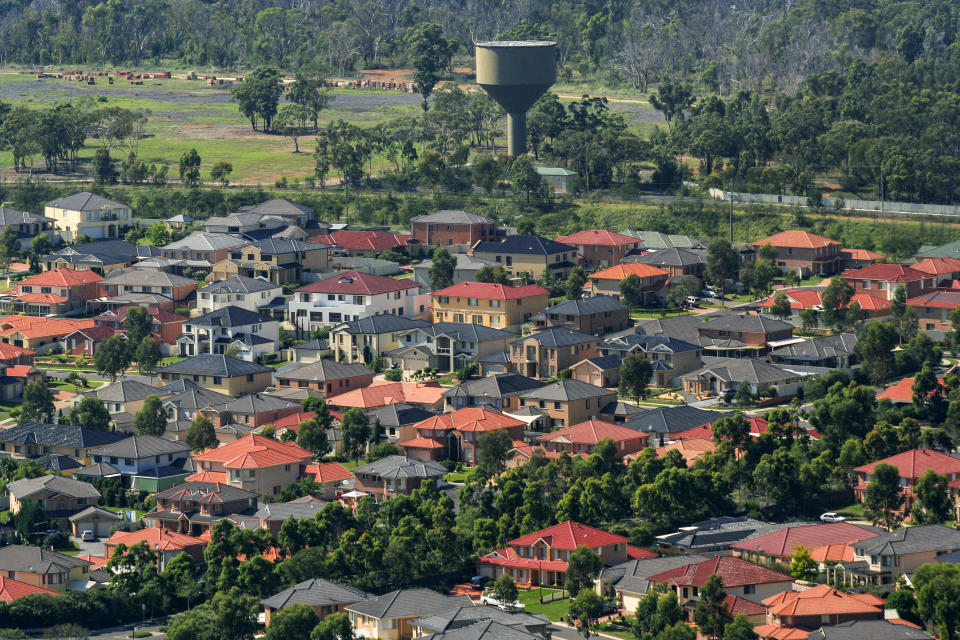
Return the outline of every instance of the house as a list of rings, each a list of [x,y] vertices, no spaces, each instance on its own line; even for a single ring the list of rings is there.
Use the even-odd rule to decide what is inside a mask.
[[[401,346],[385,353],[388,365],[407,370],[418,370],[426,367],[439,369],[441,371],[456,371],[475,361],[478,357],[506,351],[508,342],[517,336],[513,333],[476,324],[457,322],[438,322],[404,331],[397,336]]]
[[[70,333],[63,337],[62,344],[62,352],[72,355],[76,355],[92,357],[99,348],[101,343],[118,333],[118,330],[108,327],[98,327],[97,326],[84,329],[79,329]]]
[[[444,411],[456,410],[465,407],[487,405],[499,410],[519,409],[520,405],[518,396],[527,391],[544,387],[545,383],[539,380],[514,373],[496,373],[464,381],[459,385],[443,392],[444,402]]]
[[[478,623],[491,622],[498,625],[498,629],[510,630],[524,634],[533,634],[541,639],[549,637],[548,629],[550,622],[546,615],[506,611],[494,606],[462,606],[416,620],[415,638],[454,632],[468,633],[472,638]],[[498,639],[505,636],[497,635]]]
[[[299,447],[294,442],[280,442],[254,434],[250,434],[235,441],[193,456],[201,470],[227,473],[226,484],[262,494],[277,495],[287,486],[302,476],[303,467],[312,460],[314,454]]]
[[[355,480],[355,475],[338,462],[325,462],[327,463],[310,464],[305,467],[304,474],[322,487],[319,491],[320,497],[326,499],[336,499],[340,490],[345,484]]]
[[[241,235],[251,241],[266,237],[270,237],[284,230],[289,226],[289,222],[281,216],[267,215],[256,213],[242,213],[238,212],[223,216],[213,216],[202,222],[207,233],[211,233]]]
[[[329,339],[337,362],[360,363],[371,363],[383,354],[405,345],[413,344],[413,336],[408,330],[429,326],[429,322],[407,316],[386,314],[365,317],[338,324],[331,329]]]
[[[620,609],[631,611],[635,611],[640,600],[650,589],[652,585],[649,576],[680,567],[708,560],[707,556],[696,554],[687,555],[671,555],[659,557],[634,559],[603,568],[597,579],[597,591],[602,595],[615,598]]]
[[[830,626],[822,626],[805,636],[803,640],[859,640],[866,637],[872,640],[934,640],[933,636],[918,628],[914,628],[902,619],[893,619],[891,620],[861,620],[846,622]]]
[[[415,620],[460,607],[474,605],[468,596],[448,596],[429,589],[406,589],[363,600],[354,604],[348,604],[344,608],[348,614],[354,633],[361,638],[376,638],[380,640],[409,640],[415,636]]]
[[[250,362],[258,361],[263,354],[276,352],[279,345],[279,322],[273,319],[240,307],[226,306],[191,319],[183,324],[182,334],[177,340],[179,354],[184,357],[205,354],[226,354],[229,350],[236,358]]]
[[[910,265],[913,270],[928,274],[934,277],[938,286],[948,286],[955,281],[960,278],[960,259],[952,257],[942,257],[940,258],[926,258],[920,259]]]
[[[630,263],[632,262],[654,266],[668,271],[670,278],[681,278],[685,276],[695,278],[698,285],[702,283],[707,261],[707,252],[703,250],[673,248],[671,249],[663,249],[637,256],[630,256],[624,261]]]
[[[0,576],[0,600],[9,603],[18,598],[28,595],[40,594],[43,595],[57,595],[57,592],[7,577]]]
[[[510,626],[491,619],[483,619],[465,627],[454,628],[443,632],[431,634],[427,636],[431,640],[542,640],[544,636],[529,632],[516,626]]]
[[[322,243],[304,241],[295,239],[268,238],[229,250],[228,258],[213,264],[208,281],[224,280],[236,276],[243,276],[251,278],[261,277],[277,285],[304,281],[304,273],[321,273],[329,271],[329,245]]]
[[[169,562],[184,552],[198,563],[204,562],[204,550],[208,541],[159,527],[148,527],[131,532],[116,531],[104,543],[104,557],[109,560],[114,554],[118,545],[125,545],[128,549],[137,544],[143,543],[157,554],[160,572],[164,571]]]
[[[419,292],[419,286],[411,278],[396,279],[353,271],[348,271],[333,275],[296,289],[289,302],[290,321],[302,330],[312,331],[324,326],[336,325],[342,322],[383,314],[412,317],[414,313],[413,299]]]
[[[264,609],[264,626],[269,627],[272,616],[278,611],[282,610],[294,604],[305,604],[311,607],[317,617],[321,620],[335,613],[343,613],[345,607],[375,597],[351,586],[316,578],[311,578],[260,601]]]
[[[24,365],[33,366],[36,354],[36,352],[32,350],[6,343],[0,342],[0,365],[14,366],[19,365]]]
[[[371,433],[374,433],[379,425],[379,431],[375,435],[377,440],[384,439],[394,444],[410,440],[416,437],[415,425],[435,415],[434,413],[406,403],[400,402],[364,410],[370,419],[371,427]]]
[[[568,169],[560,167],[536,167],[537,173],[541,176],[548,186],[552,187],[555,194],[563,194],[572,193],[574,189],[574,183],[577,173]]]
[[[238,235],[222,233],[211,233],[196,231],[180,240],[168,244],[161,248],[161,257],[168,260],[181,261],[194,268],[209,268],[213,265],[228,258],[230,250],[246,245],[249,241]]]
[[[769,636],[771,626],[785,628],[812,631],[817,628],[861,620],[883,621],[885,601],[879,597],[870,593],[847,593],[821,584],[802,591],[786,591],[764,599],[763,603],[767,606],[766,621],[763,632]],[[902,627],[906,632],[910,627]]]
[[[539,422],[546,428],[561,427],[578,424],[596,418],[603,407],[617,399],[617,393],[579,380],[564,379],[518,394],[519,410],[526,408],[538,409],[542,417]]]
[[[664,585],[677,594],[681,608],[689,601],[696,602],[699,598],[699,591],[713,574],[722,578],[724,591],[728,595],[737,596],[758,603],[773,595],[792,588],[793,580],[791,576],[759,566],[733,556],[719,556],[696,563],[672,568],[648,577],[651,583]]]
[[[433,461],[424,461],[400,455],[393,455],[358,467],[353,470],[356,480],[356,490],[370,494],[379,500],[398,495],[406,495],[426,483],[434,483],[448,472],[445,466]]]
[[[888,387],[876,395],[878,400],[888,400],[894,404],[911,404],[913,401],[913,394],[912,387],[915,381],[915,377],[904,377],[894,384]],[[942,377],[938,377],[936,382],[942,386],[946,383]]]
[[[530,586],[563,584],[571,552],[584,545],[597,553],[604,565],[613,565],[627,560],[629,539],[624,537],[568,520],[548,528],[509,541],[505,547],[492,552],[477,559],[477,573],[494,579],[504,574],[510,575],[518,585]]]
[[[813,549],[828,545],[851,544],[877,536],[878,531],[868,527],[845,522],[834,523],[817,523],[800,526],[785,526],[775,531],[751,538],[747,541],[738,542],[730,546],[733,554],[755,563],[762,564],[770,561],[788,564],[797,546]]]
[[[811,366],[831,368],[849,368],[855,361],[854,349],[857,342],[857,335],[850,332],[828,336],[821,336],[776,348],[769,352],[770,362],[781,364]]]
[[[601,295],[579,300],[565,300],[552,307],[548,308],[533,318],[534,326],[539,329],[557,326],[565,326],[584,333],[601,336],[627,329],[630,325],[629,308],[614,297]]]
[[[288,224],[306,228],[314,219],[314,208],[282,198],[274,198],[254,206],[242,206],[238,208],[238,213],[255,214],[283,218]],[[319,223],[324,225],[327,223]]]
[[[259,528],[266,529],[273,536],[279,535],[284,523],[290,520],[313,520],[327,503],[312,496],[308,495],[284,503],[276,502],[260,503],[256,512],[251,515],[239,514],[228,518],[235,523],[244,528]]]
[[[803,376],[791,370],[753,358],[726,358],[681,376],[685,392],[699,396],[709,395],[714,396],[737,390],[742,385],[746,384],[754,396],[782,399],[795,396],[802,386]]]
[[[632,353],[638,353],[650,360],[653,368],[652,384],[661,388],[681,387],[680,377],[700,367],[702,363],[702,348],[698,345],[665,335],[628,334],[605,340],[598,348],[603,357],[617,357],[621,359]]]
[[[885,259],[885,255],[865,249],[851,249],[843,248],[840,253],[840,271],[856,268],[861,268]]]
[[[274,377],[275,384],[278,389],[296,387],[316,390],[325,398],[368,386],[373,382],[374,373],[363,364],[339,362],[330,360],[319,360],[312,363],[291,363],[276,370]]]
[[[787,525],[766,523],[744,516],[722,516],[694,523],[675,532],[657,536],[657,544],[659,548],[669,552],[689,554],[715,552],[728,552],[732,544],[754,538],[782,528]]]
[[[342,256],[363,257],[375,257],[379,254],[386,251],[395,251],[409,255],[416,255],[420,253],[421,242],[409,234],[393,233],[383,230],[352,230],[345,229],[332,232],[326,235],[318,235],[309,242],[321,242],[329,245]]]
[[[810,275],[826,275],[838,273],[841,259],[842,243],[806,231],[788,230],[773,235],[753,243],[753,246],[758,248],[768,244],[777,249],[776,264],[783,270],[793,270],[803,277]]]
[[[515,287],[492,283],[462,282],[432,293],[433,322],[471,323],[497,329],[517,332],[522,324],[528,321],[540,310],[547,306],[549,291],[537,285],[527,285]]]
[[[932,339],[943,339],[945,335],[953,330],[953,326],[950,320],[950,316],[953,310],[960,306],[960,290],[947,290],[937,289],[906,299],[907,307],[913,309],[916,314],[920,329],[924,330]]]
[[[466,281],[476,281],[476,274],[485,266],[495,266],[496,262],[470,255],[457,253],[452,255],[456,262],[453,277],[454,284]],[[433,260],[425,260],[413,265],[414,280],[425,290],[432,289],[431,285],[430,270],[433,265]]]
[[[48,519],[61,521],[91,506],[96,506],[101,496],[100,492],[89,483],[55,475],[49,474],[40,477],[11,481],[7,485],[10,501],[9,510],[12,515],[19,513],[25,503],[32,503],[41,508]]]
[[[612,440],[616,446],[616,455],[620,457],[641,451],[647,445],[648,435],[625,427],[601,420],[591,420],[560,429],[537,437],[538,442],[546,452],[556,454],[564,452],[572,456],[579,455],[590,456],[598,443],[607,439]]]
[[[89,579],[90,562],[41,547],[18,545],[0,546],[0,574],[17,581],[58,593],[66,591],[71,583],[86,583]]]
[[[649,410],[633,404],[621,401],[618,401],[609,403],[601,408],[599,416],[600,419],[617,424],[623,424],[643,413]]]
[[[71,535],[80,537],[83,531],[90,530],[98,537],[109,537],[114,529],[118,528],[124,520],[121,513],[111,511],[95,506],[91,506],[68,517]]]
[[[936,276],[916,270],[911,266],[899,264],[884,264],[878,263],[857,269],[851,269],[843,272],[842,277],[853,286],[855,293],[861,293],[875,296],[888,300],[893,300],[895,291],[898,287],[903,286],[909,299],[918,296],[926,290],[931,289],[937,286],[937,280]]]
[[[192,480],[188,479],[185,483],[157,493],[155,497],[157,502],[156,508],[143,516],[142,521],[146,527],[158,528],[192,536],[199,536],[210,529],[216,522],[230,515],[255,512],[260,494],[256,491],[246,489],[223,482],[217,481]]]
[[[605,268],[620,264],[629,252],[639,249],[640,243],[639,239],[611,231],[595,229],[590,229],[577,232],[573,234],[555,237],[555,241],[562,244],[575,246],[582,259],[581,265],[586,268]]]
[[[417,239],[423,246],[473,245],[481,241],[495,241],[497,233],[496,223],[493,219],[459,210],[441,210],[430,214],[417,216],[411,219],[411,237]]]
[[[0,452],[15,459],[29,459],[51,454],[66,455],[88,465],[92,462],[91,452],[95,449],[124,439],[128,436],[122,433],[89,429],[77,425],[25,422],[18,425],[8,426],[0,430]]]
[[[941,556],[960,550],[960,531],[940,524],[904,527],[854,543],[854,560],[827,567],[827,576],[835,585],[854,586],[859,584],[874,585],[892,585],[900,574],[911,575],[923,564],[934,562]]]
[[[175,345],[183,330],[183,324],[189,320],[188,316],[179,315],[155,306],[139,307],[145,308],[151,318],[151,336],[159,343],[161,350],[169,353]],[[109,328],[116,332],[124,330],[124,325],[127,315],[134,305],[127,305],[107,310],[92,318],[98,328]]]
[[[271,383],[274,370],[256,363],[244,361],[225,355],[205,353],[160,368],[157,373],[162,382],[167,383],[182,380],[190,380],[212,390],[232,396],[262,391],[268,387]]]
[[[190,446],[184,442],[147,435],[136,435],[92,451],[93,463],[106,463],[121,472],[124,485],[132,489],[155,493],[183,483],[185,478],[193,473],[194,469],[190,459]]]
[[[327,404],[332,407],[347,409],[353,407],[368,409],[398,402],[404,402],[427,410],[438,411],[442,405],[442,398],[443,388],[435,382],[393,382],[385,380],[377,380],[369,385],[327,398]]]
[[[453,412],[430,417],[414,425],[417,437],[398,443],[408,457],[426,460],[447,460],[462,461],[474,466],[478,458],[480,437],[487,432],[504,430],[514,442],[523,437],[525,423],[510,416],[490,408],[476,407],[466,407]]]
[[[79,271],[67,268],[56,268],[22,280],[16,287],[0,295],[0,307],[6,312],[13,312],[39,316],[57,315],[85,309],[86,301],[96,297],[97,283],[104,278],[93,271]]]
[[[195,280],[169,273],[152,269],[143,269],[132,268],[115,271],[97,284],[100,297],[108,298],[133,294],[159,294],[171,300],[176,304],[183,305],[188,304],[188,298],[194,298],[197,287]]]
[[[763,315],[731,312],[719,313],[679,316],[638,321],[635,332],[642,335],[668,336],[701,347],[703,356],[728,357],[758,357],[764,355],[773,347],[783,345],[781,341],[793,338],[794,325]]]
[[[197,296],[197,311],[202,315],[229,306],[237,307],[253,312],[257,312],[282,297],[282,288],[278,285],[274,284],[263,278],[249,278],[245,276],[236,276],[211,283],[198,289]]]
[[[60,237],[67,242],[75,242],[81,235],[96,239],[121,237],[124,230],[135,223],[130,206],[103,197],[89,192],[82,192],[53,200],[44,204],[44,216],[53,220],[56,228],[60,233]]]
[[[860,502],[864,501],[867,486],[877,465],[882,464],[890,465],[898,469],[904,502],[902,508],[903,513],[909,513],[915,499],[914,490],[918,480],[929,470],[933,470],[937,474],[946,476],[948,482],[953,483],[960,478],[960,458],[931,449],[914,449],[860,466],[854,469],[859,480],[854,489],[855,495]]]
[[[598,337],[565,327],[555,326],[512,341],[510,348],[510,361],[514,370],[523,375],[536,378],[553,378],[561,371],[584,359],[599,355],[598,348],[601,341]]]
[[[673,406],[648,410],[635,416],[625,423],[625,426],[636,430],[659,434],[666,436],[711,423],[727,415],[725,412],[711,411],[688,405]]]
[[[102,401],[111,415],[111,421],[118,430],[132,430],[134,417],[142,408],[147,397],[154,395],[162,397],[168,394],[159,389],[135,380],[124,377],[120,377],[117,381],[82,393],[71,399],[74,407],[86,396],[94,397]]]
[[[602,387],[609,388],[617,387],[619,383],[619,374],[622,363],[622,357],[614,356],[602,356],[587,358],[569,367],[572,379],[578,380]]]
[[[54,252],[40,257],[41,266],[46,271],[58,268],[69,268],[80,271],[89,270],[104,277],[115,271],[132,266],[142,259],[158,256],[161,250],[148,245],[138,245],[118,239],[110,239],[71,245],[61,248]]]
[[[303,343],[293,346],[294,362],[301,363],[309,363],[333,357],[328,340],[316,338]]]
[[[211,406],[201,411],[211,417],[216,428],[225,427],[229,425],[242,426],[253,429],[269,424],[273,424],[278,420],[302,411],[303,407],[300,403],[275,397],[262,393],[253,393],[230,399],[225,403]]]
[[[650,251],[655,251],[674,248],[695,249],[706,249],[706,245],[702,242],[689,236],[680,234],[666,234],[656,231],[627,229],[621,232],[622,234],[636,238],[641,241],[640,249]]]
[[[52,240],[55,239],[59,240],[59,236],[54,233],[54,226],[55,222],[53,219],[27,212],[14,209],[0,205],[0,234],[8,227],[16,231],[19,241],[19,247],[22,252],[30,249],[30,244],[33,238],[40,235],[45,235]]]
[[[665,299],[665,293],[669,272],[662,268],[646,264],[632,262],[619,264],[588,275],[588,283],[585,288],[591,296],[606,295],[621,299],[620,283],[630,276],[636,276],[639,280],[639,291],[641,295],[641,304],[646,305],[657,305]]]
[[[472,248],[472,255],[501,264],[512,276],[523,276],[533,279],[542,278],[548,271],[556,277],[566,279],[577,261],[576,247],[533,235],[511,235],[495,241],[479,241]]]

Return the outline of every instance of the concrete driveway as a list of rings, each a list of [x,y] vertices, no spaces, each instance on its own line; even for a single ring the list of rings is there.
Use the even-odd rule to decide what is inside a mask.
[[[103,539],[99,539],[95,541],[86,542],[81,540],[80,538],[71,536],[71,540],[81,549],[80,555],[84,555],[88,554],[92,555],[103,556],[104,552],[104,546]]]

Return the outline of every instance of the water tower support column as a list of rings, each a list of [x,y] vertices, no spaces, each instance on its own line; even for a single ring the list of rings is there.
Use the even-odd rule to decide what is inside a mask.
[[[507,118],[507,130],[508,152],[510,156],[516,157],[527,152],[527,141],[526,112],[519,112],[517,113],[508,113]]]

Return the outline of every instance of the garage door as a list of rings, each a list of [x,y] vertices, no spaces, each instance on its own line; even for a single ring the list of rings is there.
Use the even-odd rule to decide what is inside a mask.
[[[96,525],[96,532],[99,538],[109,537],[114,526],[119,523],[107,522],[98,522]]]

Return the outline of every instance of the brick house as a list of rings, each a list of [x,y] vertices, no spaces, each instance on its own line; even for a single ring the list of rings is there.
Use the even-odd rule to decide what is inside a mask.
[[[250,434],[233,442],[204,452],[193,457],[200,469],[227,473],[227,484],[264,495],[268,494],[277,495],[286,487],[300,478],[304,467],[312,460],[314,454],[299,447],[294,442],[280,442],[254,434]]]
[[[150,315],[152,323],[151,327],[152,337],[162,345],[167,345],[168,349],[172,348],[182,333],[184,323],[188,321],[188,317],[180,315],[153,306],[144,308]],[[111,328],[118,331],[123,330],[127,314],[134,306],[130,304],[113,309],[109,309],[92,318],[98,327]]]
[[[601,335],[621,331],[630,326],[629,308],[613,296],[599,295],[579,300],[564,300],[533,317],[534,327],[540,329],[556,326],[566,326],[588,334]]]
[[[393,455],[358,467],[353,470],[356,480],[356,490],[373,495],[376,499],[383,499],[397,495],[406,495],[426,483],[434,483],[448,472],[445,466],[433,461],[424,461],[399,455]]]
[[[772,637],[781,637],[786,630],[795,630],[808,633],[823,626],[861,620],[884,620],[884,600],[872,593],[847,593],[822,584],[803,591],[785,591],[765,599],[763,603],[768,606],[766,623],[761,630],[763,636],[770,636],[773,632],[773,628],[780,628],[780,634]]]
[[[506,431],[513,441],[522,439],[526,423],[505,414],[488,408],[468,407],[452,412],[431,417],[414,425],[417,435],[413,440],[398,442],[408,456],[428,460],[448,460],[463,461],[473,465],[477,459],[479,438],[483,433],[501,430]]]
[[[115,271],[98,283],[98,292],[100,297],[113,297],[130,294],[160,294],[172,300],[176,303],[183,303],[194,294],[197,288],[196,280],[153,269],[142,269],[132,268],[123,270]]]
[[[89,483],[56,475],[48,474],[43,476],[9,482],[7,486],[10,499],[9,511],[13,515],[19,513],[25,503],[33,503],[39,507],[47,518],[53,520],[63,520],[91,506],[97,506],[102,494]]]
[[[616,444],[616,453],[619,457],[638,452],[647,446],[649,434],[641,432],[601,420],[589,420],[538,437],[536,441],[548,452],[556,454],[564,452],[570,455],[591,455],[599,441],[610,439]]]
[[[896,467],[900,476],[900,483],[904,500],[902,508],[903,513],[909,513],[915,499],[914,488],[919,479],[928,469],[946,477],[949,483],[956,483],[960,478],[960,459],[932,449],[913,449],[853,469],[857,474],[858,482],[854,489],[857,500],[863,503],[867,486],[877,465],[886,464]]]
[[[578,380],[602,387],[609,388],[617,387],[619,380],[619,371],[623,361],[621,357],[615,355],[586,358],[569,367],[572,379]]]
[[[679,278],[685,276],[696,278],[698,283],[702,283],[703,276],[706,268],[707,252],[703,250],[673,248],[659,250],[639,256],[631,256],[627,261],[655,266],[667,270],[671,278]]]
[[[238,235],[196,231],[182,239],[171,243],[161,248],[161,257],[170,260],[187,260],[197,262],[206,262],[210,266],[227,259],[231,250],[248,244],[247,240]]]
[[[322,327],[382,314],[388,314],[410,317],[414,315],[414,299],[420,288],[411,278],[397,279],[354,271],[347,271],[310,283],[295,290],[294,295],[288,299],[290,322],[303,330],[312,331]]]
[[[291,387],[313,389],[319,392],[325,398],[368,386],[373,382],[374,373],[364,365],[358,362],[348,363],[325,359],[310,363],[291,363],[276,370],[274,377],[275,386],[279,389]]]
[[[561,326],[554,326],[533,334],[512,341],[510,345],[510,362],[515,372],[528,377],[539,378],[550,378],[555,376],[561,371],[584,359],[599,355],[598,348],[602,340],[596,336]]]
[[[597,417],[606,405],[617,400],[617,392],[577,380],[564,379],[518,394],[519,408],[510,412],[526,409],[538,409],[541,414],[545,414],[541,422],[546,429],[577,424]]]
[[[920,329],[930,333],[931,337],[935,339],[942,339],[943,335],[953,330],[950,316],[953,310],[960,306],[960,290],[950,290],[936,289],[907,299],[906,304],[916,312]]]
[[[435,382],[393,382],[385,380],[377,380],[367,386],[326,398],[329,406],[345,409],[356,408],[368,409],[402,402],[432,411],[439,411],[442,406],[444,388]]]
[[[209,530],[218,521],[230,515],[241,513],[252,513],[256,510],[260,492],[239,487],[227,482],[196,480],[189,478],[185,483],[157,493],[155,497],[157,502],[155,509],[145,514],[142,519],[146,527],[157,527],[187,535],[198,536]]]
[[[529,285],[514,287],[492,283],[463,282],[434,292],[432,296],[433,318],[434,322],[466,322],[509,331],[518,329],[523,323],[528,321],[540,310],[546,307],[549,291],[537,285]]]
[[[853,269],[843,272],[842,277],[852,285],[856,293],[873,295],[888,300],[893,300],[895,291],[899,286],[903,286],[908,298],[918,296],[925,290],[935,288],[937,281],[936,276],[917,270],[910,266],[898,264],[886,264],[878,263],[858,269]]]
[[[576,264],[577,249],[573,246],[561,243],[534,235],[511,235],[496,241],[480,241],[473,246],[471,255],[489,260],[502,265],[511,275],[518,276],[524,274],[529,278],[539,279],[549,272],[564,280],[569,276],[570,271]]]
[[[630,251],[638,249],[642,243],[640,239],[607,230],[591,229],[582,231],[569,235],[556,237],[554,241],[567,245],[575,246],[582,257],[582,266],[586,268],[605,268],[619,264]]]
[[[259,364],[236,359],[226,355],[208,354],[200,354],[160,368],[157,373],[162,383],[166,384],[181,380],[188,380],[215,391],[233,396],[265,390],[270,384],[274,370]]]
[[[664,300],[666,287],[669,274],[667,270],[655,266],[638,263],[623,263],[589,275],[586,288],[591,296],[606,295],[621,299],[620,282],[632,275],[638,276],[643,304],[656,304]]]
[[[97,283],[103,280],[102,276],[90,270],[79,271],[68,268],[56,268],[22,280],[16,287],[4,293],[0,299],[0,308],[7,311],[43,316],[65,313],[71,311],[84,310],[87,301],[95,298],[97,293]]]
[[[631,353],[640,353],[650,360],[653,366],[653,384],[658,387],[665,388],[680,386],[680,376],[701,367],[702,348],[698,345],[664,335],[629,334],[605,341],[599,348],[603,357],[619,357],[621,360]]]
[[[827,567],[827,578],[842,586],[869,585],[892,585],[900,575],[911,575],[922,565],[938,561],[942,556],[960,551],[960,531],[941,524],[902,527],[853,544],[854,551],[853,560]]]
[[[713,341],[711,355],[722,355],[726,352],[733,357],[744,357],[754,355],[763,355],[769,351],[770,343],[792,338],[795,327],[788,323],[761,315],[731,314],[701,322],[697,327],[697,335],[702,340]]]
[[[840,267],[842,243],[807,231],[787,230],[773,235],[753,243],[756,248],[766,245],[771,245],[777,249],[776,265],[783,270],[795,270],[802,276],[813,275],[825,275],[837,273]]]
[[[914,270],[931,275],[935,278],[936,284],[938,286],[952,287],[954,281],[960,279],[960,259],[952,257],[936,257],[934,258],[923,258],[910,265]]]
[[[305,604],[311,607],[318,619],[322,620],[331,614],[344,612],[346,606],[354,604],[374,597],[351,586],[329,581],[319,578],[311,578],[273,595],[260,601],[264,609],[264,626],[269,627],[273,615],[291,605],[296,604]]]
[[[230,249],[227,258],[213,265],[207,280],[212,282],[238,276],[253,278],[261,277],[276,285],[301,282],[305,272],[320,273],[330,271],[329,254],[330,245],[314,242],[305,242],[301,240],[277,238],[269,238]]]
[[[473,245],[481,241],[492,241],[496,239],[497,230],[495,221],[485,217],[458,210],[443,210],[430,214],[417,216],[411,219],[411,236],[420,242],[423,246]]]
[[[677,594],[680,606],[684,607],[688,602],[696,602],[699,598],[699,592],[713,574],[721,577],[725,593],[759,603],[767,598],[792,588],[793,580],[791,576],[765,568],[732,556],[718,556],[701,562],[669,569],[663,572],[649,576],[649,582],[656,584],[662,584]]]
[[[149,527],[132,532],[116,531],[108,540],[104,541],[104,557],[109,560],[114,554],[118,545],[122,544],[129,548],[142,542],[157,554],[159,562],[158,569],[164,571],[169,562],[182,553],[185,553],[198,563],[204,562],[204,550],[208,544],[206,540],[157,527]]]
[[[831,523],[820,523],[801,526],[785,526],[774,531],[735,543],[730,547],[734,555],[755,563],[779,562],[789,564],[796,547],[801,546],[807,549],[814,549],[829,545],[847,545],[874,537],[879,534],[874,529],[846,522],[833,522]]]
[[[841,250],[841,256],[840,269],[844,270],[864,267],[875,263],[885,259],[885,255],[865,249],[849,249],[845,248]]]
[[[331,246],[338,255],[358,257],[373,257],[382,252],[391,250],[408,255],[418,255],[421,251],[421,245],[419,241],[408,234],[394,233],[382,230],[351,230],[345,229],[314,237],[310,242],[322,242]]]

